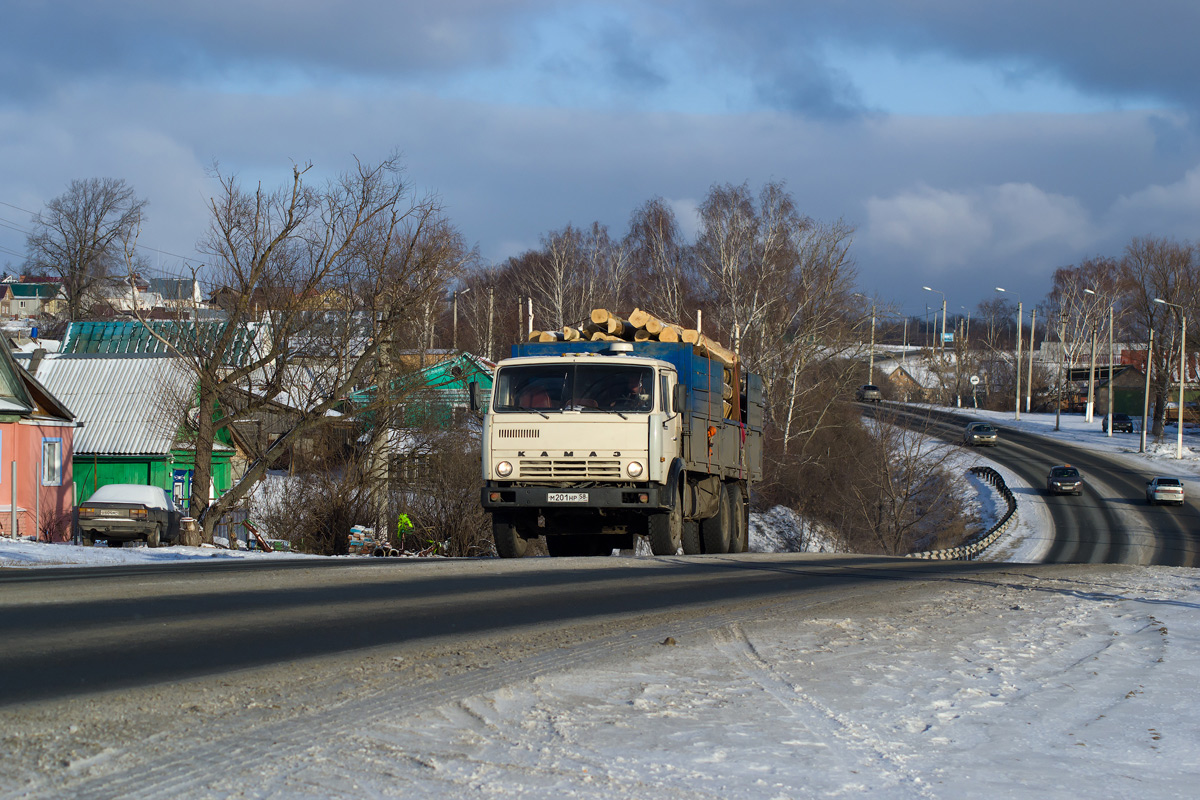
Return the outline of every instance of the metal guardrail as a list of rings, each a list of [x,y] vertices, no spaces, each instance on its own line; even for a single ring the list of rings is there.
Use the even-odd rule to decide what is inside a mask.
[[[1015,519],[1017,506],[1015,497],[1000,474],[994,468],[983,466],[975,466],[967,470],[996,487],[1007,504],[1007,511],[996,524],[986,531],[974,537],[962,546],[939,550],[910,553],[906,557],[936,560],[972,560],[993,544]]]

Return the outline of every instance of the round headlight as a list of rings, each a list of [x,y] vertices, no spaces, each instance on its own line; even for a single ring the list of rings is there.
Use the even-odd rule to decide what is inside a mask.
[[[506,477],[512,474],[513,468],[511,463],[506,461],[501,461],[496,466],[496,473],[501,477]]]
[[[627,467],[627,472],[629,476],[635,478],[641,475],[643,471],[643,467],[640,463],[635,461],[636,462],[630,462]]]

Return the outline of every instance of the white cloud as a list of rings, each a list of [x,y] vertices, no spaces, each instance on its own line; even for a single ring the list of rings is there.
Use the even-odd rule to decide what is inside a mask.
[[[1126,229],[1141,229],[1144,235],[1155,236],[1169,236],[1184,239],[1200,239],[1200,165],[1191,169],[1178,181],[1166,184],[1152,184],[1140,190],[1120,197],[1113,205],[1109,217]]]
[[[1049,245],[1074,249],[1085,248],[1093,236],[1088,214],[1077,199],[1047,192],[1029,183],[1007,183],[965,191],[952,191],[923,185],[887,198],[871,197],[867,202],[867,223],[860,239],[865,246],[877,252],[889,251],[906,261],[921,262],[937,270],[961,268],[1002,257],[1019,256],[1022,251]]]

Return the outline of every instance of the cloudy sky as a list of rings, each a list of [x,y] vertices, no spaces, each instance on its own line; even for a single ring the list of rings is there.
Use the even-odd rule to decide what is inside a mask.
[[[1200,47],[1200,5],[1191,0],[1018,0],[985,4],[948,0],[604,0],[274,1],[9,0],[0,29],[0,264],[20,265],[29,217],[76,178],[122,177],[151,205],[140,243],[165,272],[194,257],[213,187],[211,165],[274,188],[289,178],[291,162],[312,162],[325,175],[401,152],[412,184],[440,196],[456,226],[493,262],[535,246],[546,231],[599,220],[620,236],[635,206],[661,195],[693,226],[692,210],[713,184],[783,181],[809,216],[853,225],[860,289],[917,314],[942,300],[921,285],[944,291],[950,311],[990,298],[999,284],[1034,302],[1045,296],[1053,269],[1095,255],[1118,255],[1134,235],[1200,239]]]

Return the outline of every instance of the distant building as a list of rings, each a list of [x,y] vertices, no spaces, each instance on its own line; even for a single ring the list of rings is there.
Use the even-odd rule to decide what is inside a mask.
[[[12,319],[22,319],[57,313],[62,305],[61,296],[61,285],[57,283],[23,283],[5,282],[0,284],[0,314]]]

